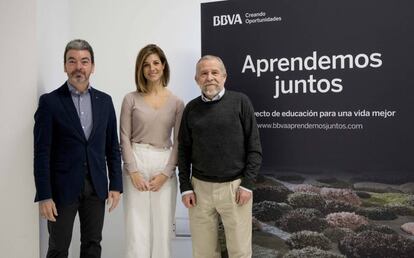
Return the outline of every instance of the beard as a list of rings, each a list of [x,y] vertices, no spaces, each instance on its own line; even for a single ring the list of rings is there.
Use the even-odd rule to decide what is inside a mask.
[[[211,99],[217,95],[218,94],[219,94],[222,89],[223,88],[218,85],[214,84],[210,84],[203,87],[203,92],[205,96]]]
[[[87,80],[88,78],[88,76],[83,72],[78,70],[73,72],[72,71],[71,76],[72,80],[76,82],[82,82]]]

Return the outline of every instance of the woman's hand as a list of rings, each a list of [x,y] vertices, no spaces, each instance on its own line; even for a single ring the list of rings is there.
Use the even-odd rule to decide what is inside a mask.
[[[150,183],[146,181],[138,171],[134,172],[131,172],[130,175],[131,181],[135,188],[136,188],[140,191],[149,191],[150,189],[149,184]]]
[[[149,184],[149,190],[152,191],[156,192],[157,191],[161,188],[163,184],[167,181],[169,177],[161,173],[151,178]]]

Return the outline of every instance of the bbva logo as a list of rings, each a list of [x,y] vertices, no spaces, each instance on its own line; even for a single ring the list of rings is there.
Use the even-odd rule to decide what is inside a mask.
[[[240,14],[229,14],[225,15],[213,16],[213,26],[222,26],[229,25],[242,24],[242,22]]]

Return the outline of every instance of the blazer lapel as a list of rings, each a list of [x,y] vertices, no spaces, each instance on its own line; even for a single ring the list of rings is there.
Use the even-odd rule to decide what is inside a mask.
[[[100,113],[99,110],[101,106],[101,101],[99,97],[99,95],[92,87],[90,91],[91,97],[92,110],[93,120],[93,125],[91,133],[88,139],[88,140],[92,139],[95,133],[97,125],[99,124],[100,117]]]
[[[76,130],[82,139],[86,140],[80,121],[71,96],[68,87],[66,83],[59,90],[60,94],[59,95],[67,114],[70,119],[72,123],[71,124]]]

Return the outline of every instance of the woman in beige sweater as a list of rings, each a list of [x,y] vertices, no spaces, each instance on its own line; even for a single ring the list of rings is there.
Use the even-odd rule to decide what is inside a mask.
[[[177,182],[175,171],[177,162],[177,137],[181,118],[185,103],[166,88],[169,80],[170,70],[165,54],[158,46],[151,44],[141,49],[136,60],[135,74],[136,90],[126,95],[123,100],[120,119],[120,134],[123,160],[124,164],[124,198],[126,241],[126,257],[155,258],[171,258],[171,246],[172,228],[176,202]]]

